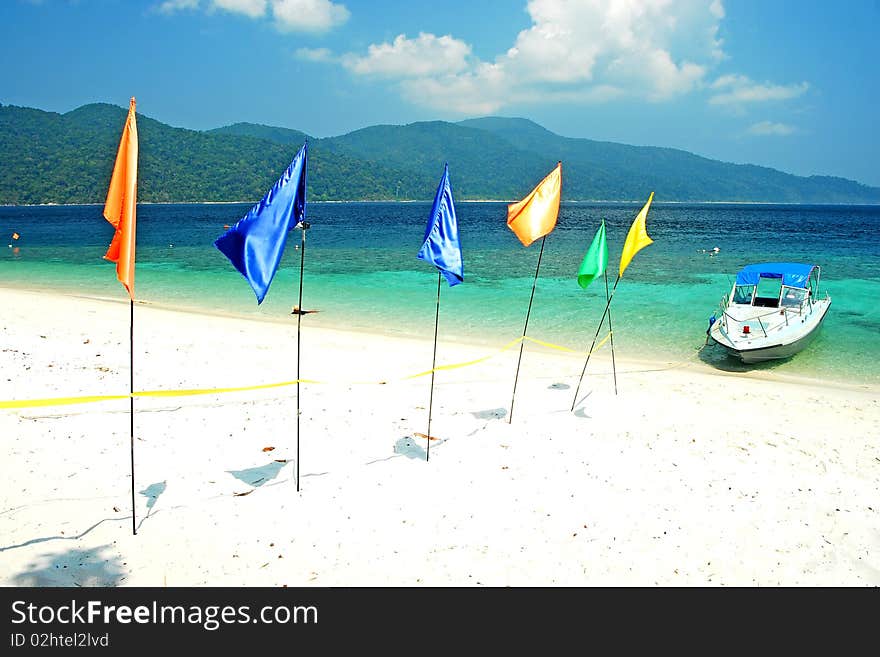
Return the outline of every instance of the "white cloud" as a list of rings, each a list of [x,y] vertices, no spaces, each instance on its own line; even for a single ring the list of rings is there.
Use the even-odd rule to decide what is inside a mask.
[[[786,136],[795,132],[795,127],[781,123],[776,123],[768,121],[762,121],[752,125],[746,130],[747,134],[759,136]]]
[[[295,51],[294,56],[298,59],[313,62],[332,62],[337,60],[335,56],[328,48],[300,48]]]
[[[267,6],[267,0],[211,0],[211,6],[230,12],[243,14],[251,18],[258,18],[265,15]]]
[[[402,34],[396,37],[393,42],[370,45],[366,56],[347,55],[343,60],[345,67],[355,73],[360,74],[407,78],[463,72],[467,65],[466,60],[472,50],[469,45],[450,36],[436,36],[432,34],[420,33],[417,39],[408,39]]]
[[[443,113],[450,112],[466,115],[470,114],[485,115],[494,113],[503,105],[494,94],[481,94],[481,83],[474,76],[445,79],[438,79],[427,77],[404,81],[401,86],[404,96],[416,103],[425,106],[434,106]]]
[[[726,75],[718,78],[711,86],[717,93],[709,99],[709,103],[716,105],[738,105],[749,103],[791,99],[803,94],[809,89],[809,85],[806,81],[799,84],[783,85],[776,85],[769,83],[760,84],[743,75]]]
[[[354,74],[379,75],[399,81],[400,89],[407,98],[422,105],[444,107],[460,113],[490,112],[517,102],[541,103],[563,99],[581,103],[605,102],[613,98],[630,97],[659,102],[685,94],[702,85],[710,64],[724,57],[717,30],[725,9],[719,0],[530,0],[526,8],[533,24],[519,33],[509,49],[487,62],[473,56],[471,46],[451,35],[441,36],[424,33],[413,39],[401,34],[392,43],[371,44],[365,54],[347,53],[341,60]]]
[[[334,3],[329,0],[272,0],[272,10],[278,28],[284,31],[300,31],[323,32],[346,22],[350,16],[350,12],[344,5]]]
[[[427,76],[407,79],[401,85],[404,96],[415,103],[426,106],[434,106],[443,113],[448,112],[463,114],[488,114],[493,113],[503,106],[505,78],[503,73],[495,64],[481,63],[473,70],[462,73],[431,77]]]
[[[708,9],[717,20],[717,23],[709,27],[708,35],[713,45],[712,51],[712,55],[715,60],[722,60],[727,58],[723,50],[723,40],[718,36],[720,21],[725,17],[726,13],[721,0],[714,0]]]
[[[277,29],[284,32],[323,32],[346,22],[351,15],[345,5],[335,3],[330,0],[203,0],[166,0],[157,6],[161,13],[171,13],[185,9],[197,9],[202,6],[208,13],[218,10],[246,16],[253,19],[266,18],[270,9]]]
[[[197,9],[199,5],[199,0],[166,0],[158,6],[158,10],[162,13],[172,13],[176,11],[191,9]]]

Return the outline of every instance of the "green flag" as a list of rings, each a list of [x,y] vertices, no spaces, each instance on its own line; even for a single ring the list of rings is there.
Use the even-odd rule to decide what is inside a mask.
[[[580,266],[578,273],[578,283],[582,288],[586,289],[591,282],[605,271],[608,258],[608,252],[606,240],[606,232],[604,218]]]

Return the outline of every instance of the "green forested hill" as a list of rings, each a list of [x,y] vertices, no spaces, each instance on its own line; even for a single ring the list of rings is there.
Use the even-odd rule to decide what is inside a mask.
[[[443,122],[425,122],[401,126],[375,126],[325,140],[334,151],[362,159],[374,165],[383,163],[414,172],[432,181],[435,187],[442,173],[444,163],[449,162],[451,181],[456,198],[496,199],[514,199],[524,195],[556,165],[556,156],[546,153],[528,152],[489,132]]]
[[[300,147],[305,140],[313,140],[312,137],[300,131],[284,128],[247,123],[238,123],[227,126],[208,130],[207,134],[233,135],[254,137],[282,144],[290,144]]]
[[[537,152],[552,152],[563,162],[565,190],[571,197],[610,200],[627,199],[638,200],[646,188],[656,191],[658,199],[682,201],[754,201],[792,203],[880,203],[880,189],[868,187],[846,179],[823,176],[801,177],[760,166],[731,164],[701,157],[685,151],[668,148],[631,146],[617,143],[561,137],[528,120],[489,117],[459,122],[461,126],[485,130],[504,138],[520,149]]]
[[[5,106],[0,108],[0,204],[63,203],[96,203],[104,200],[126,112],[123,108],[95,103],[62,115],[38,110]],[[138,114],[139,152],[139,202],[257,201],[283,172],[301,145],[282,144],[254,137],[174,128]],[[365,170],[362,162],[327,150],[316,140],[310,144],[309,199],[314,200],[391,198],[404,174],[391,168],[374,166]],[[416,193],[412,187],[404,187],[404,192]]]
[[[759,166],[723,163],[673,149],[635,146],[561,137],[528,120],[492,117],[451,123],[437,121],[398,126],[374,126],[336,137],[316,139],[296,130],[242,123],[207,131],[180,130],[139,114],[139,200],[144,202],[257,201],[275,181],[307,138],[309,142],[308,199],[317,200],[431,199],[444,163],[448,162],[456,199],[516,199],[526,194],[559,160],[563,161],[563,200],[642,200],[653,190],[658,201],[746,201],[824,203],[880,203],[880,190],[853,181],[825,176],[800,177]],[[109,104],[90,104],[64,114],[13,106],[0,106],[0,203],[100,203],[104,199],[126,110]]]

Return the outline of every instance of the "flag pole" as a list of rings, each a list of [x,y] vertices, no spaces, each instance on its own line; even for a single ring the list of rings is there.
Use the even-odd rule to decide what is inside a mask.
[[[431,377],[431,384],[429,400],[428,429],[427,427],[427,440],[426,461],[428,461],[430,453],[431,431],[433,392],[436,363],[437,343],[439,319],[441,284],[441,272],[438,271],[437,297],[436,304],[435,321],[434,344]]]
[[[132,527],[133,535],[137,535],[135,509],[135,485],[134,462],[134,387],[133,383],[134,377],[133,357],[134,315],[134,303],[133,296],[130,300],[130,441],[131,463],[131,490],[132,512]]]
[[[303,313],[302,298],[303,288],[304,258],[306,243],[306,231],[310,226],[309,222],[301,221],[299,225],[302,231],[300,248],[301,256],[297,320],[297,398],[296,421],[296,481],[297,493],[300,489],[300,398],[301,336],[301,321]]]
[[[580,387],[597,339],[606,315],[609,311],[611,302],[615,291],[621,277],[618,276],[609,296],[604,310],[595,334],[593,341],[587,354],[584,366],[582,370],[576,390],[570,411],[573,412],[577,401]]]
[[[511,402],[509,418],[509,424],[512,423],[512,419],[515,396],[524,345],[524,339],[526,336],[530,313],[534,296],[540,266],[546,239],[546,234],[542,237],[541,247],[537,264],[529,303],[523,331],[518,360]]]
[[[617,384],[616,371],[615,356],[613,338],[612,315],[610,309],[610,298],[608,284],[607,267],[604,272],[604,276],[606,291],[606,298],[609,304],[608,313],[608,318],[610,342],[611,347],[612,365],[615,395],[617,395]]]

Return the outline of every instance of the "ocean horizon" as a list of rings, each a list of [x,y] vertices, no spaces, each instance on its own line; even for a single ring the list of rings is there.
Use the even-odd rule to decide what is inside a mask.
[[[842,383],[879,383],[880,321],[875,299],[880,281],[880,246],[873,236],[880,223],[880,206],[743,203],[653,203],[646,228],[654,243],[636,254],[617,287],[612,308],[616,354],[622,358],[676,362],[698,359],[724,371],[770,370],[775,373]],[[425,339],[433,338],[437,270],[417,258],[431,201],[308,202],[303,307],[321,312],[303,317],[304,324]],[[137,299],[166,307],[272,321],[289,321],[298,295],[300,231],[290,233],[282,264],[261,307],[246,281],[213,245],[213,240],[244,215],[253,203],[138,204]],[[498,347],[521,335],[541,243],[524,248],[506,226],[506,201],[457,201],[466,282],[454,288],[441,287],[440,339]],[[719,347],[704,348],[708,319],[730,288],[736,272],[747,263],[783,260],[821,265],[820,294],[830,293],[833,303],[821,331],[807,349],[791,359],[747,367],[727,357]],[[102,204],[0,206],[0,286],[108,298],[128,299],[111,264],[102,259],[114,231],[101,215]],[[609,247],[608,284],[613,287],[625,234],[643,202],[581,202],[562,203],[557,227],[547,238],[527,335],[578,350],[589,348],[605,305],[605,284],[600,278],[584,291],[576,282],[577,268],[602,219],[606,221]]]

